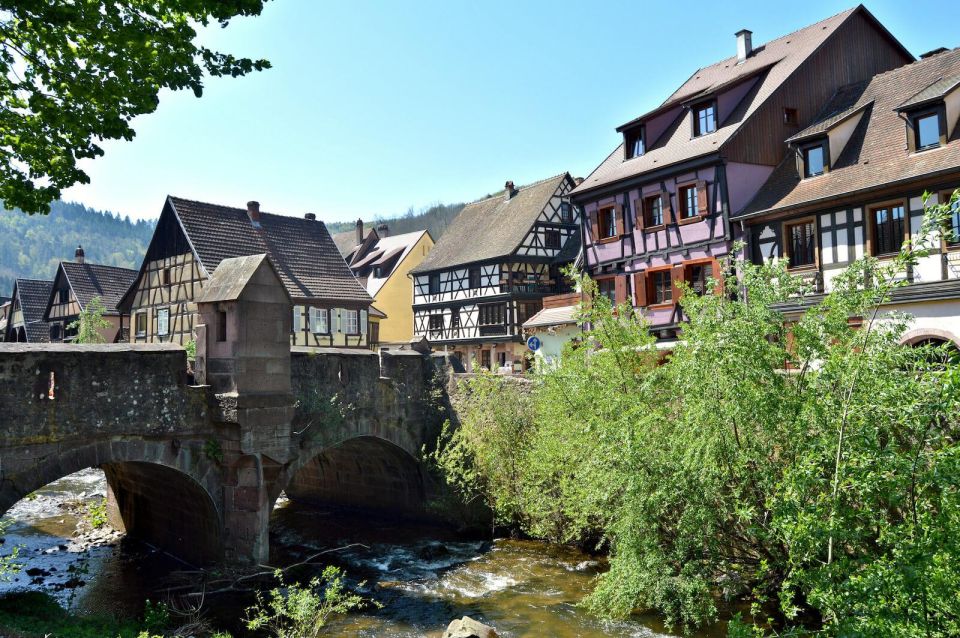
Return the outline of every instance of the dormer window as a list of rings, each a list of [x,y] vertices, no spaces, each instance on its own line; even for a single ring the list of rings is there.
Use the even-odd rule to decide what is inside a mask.
[[[911,119],[914,136],[914,151],[921,151],[939,147],[941,144],[943,133],[941,125],[941,119],[939,109],[914,116]]]
[[[627,159],[629,159],[642,156],[645,152],[645,132],[643,127],[642,127],[634,131],[627,133],[626,137],[627,147]]]
[[[829,166],[827,150],[827,143],[824,141],[819,142],[802,147],[800,152],[802,167],[802,174],[805,179],[822,175],[829,170]]]
[[[712,101],[693,108],[694,130],[694,136],[697,137],[715,132],[717,128],[716,107]]]

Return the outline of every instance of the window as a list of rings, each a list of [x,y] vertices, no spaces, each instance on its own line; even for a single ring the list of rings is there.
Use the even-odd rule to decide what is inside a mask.
[[[616,277],[609,277],[607,278],[597,280],[598,294],[603,297],[605,297],[610,301],[611,305],[615,305],[617,303],[616,296]]]
[[[160,336],[167,336],[169,333],[169,315],[170,311],[169,308],[162,308],[157,310],[157,334]]]
[[[645,140],[644,129],[642,128],[639,130],[628,133],[626,137],[627,147],[627,159],[638,157],[642,156],[645,152]]]
[[[681,219],[690,219],[699,216],[699,197],[696,185],[690,185],[679,188],[678,198],[680,207],[680,215]]]
[[[672,302],[672,291],[671,270],[654,271],[651,275],[652,304],[664,304]]]
[[[163,268],[163,285],[168,286],[171,284],[171,268]]]
[[[561,246],[561,234],[559,230],[546,230],[544,238],[545,247],[549,249],[559,249]]]
[[[540,303],[530,302],[520,302],[517,307],[517,323],[521,325],[540,311],[541,307]]]
[[[481,288],[481,269],[478,267],[473,267],[469,269],[469,287],[473,289]]]
[[[479,325],[501,325],[505,323],[505,304],[488,304],[478,306],[478,317]]]
[[[940,146],[940,120],[939,111],[918,116],[914,118],[913,123],[916,139],[916,151],[934,148]]]
[[[451,310],[451,317],[450,328],[460,328],[460,308],[454,306]]]
[[[302,306],[294,306],[292,313],[292,330],[294,333],[298,333],[302,331]]]
[[[429,317],[429,330],[432,332],[441,332],[444,327],[444,318],[442,314],[431,314]]]
[[[225,342],[227,339],[227,313],[224,311],[218,311],[218,322],[216,340],[219,342]]]
[[[376,278],[382,278],[385,276],[385,272],[383,267],[381,266],[375,266],[373,270],[373,276]]]
[[[431,274],[429,277],[429,294],[434,295],[440,293],[440,274]]]
[[[370,345],[379,344],[379,322],[375,321],[370,321],[368,325],[368,344]]]
[[[315,334],[325,334],[329,333],[328,309],[320,308],[310,307],[309,311],[310,327],[311,332]]]
[[[560,214],[561,222],[569,224],[573,222],[572,207],[570,202],[561,202]]]
[[[960,197],[954,201],[952,192],[946,192],[941,197],[940,201],[950,204],[950,213],[948,217],[948,224],[949,232],[947,238],[948,245],[955,246],[960,245]]]
[[[664,224],[663,205],[662,195],[658,194],[657,195],[646,197],[643,201],[644,228],[648,228],[660,226]]]
[[[692,264],[687,268],[688,278],[688,283],[692,291],[699,296],[709,293],[709,280],[714,277],[713,268],[711,263]]]
[[[905,238],[905,224],[904,207],[901,203],[871,209],[871,217],[874,233],[874,244],[873,255],[879,255],[891,254],[899,252]]]
[[[705,135],[716,131],[717,126],[716,119],[716,106],[712,103],[694,107],[694,136],[700,136]]]
[[[343,333],[353,335],[360,334],[358,312],[357,310],[346,309],[342,311],[344,329]]]
[[[785,107],[784,110],[784,124],[789,125],[794,125],[794,126],[798,124],[798,118],[797,109]]]
[[[61,327],[59,323],[54,323],[50,325],[49,333],[50,341],[53,342],[57,342],[61,340]]]
[[[600,209],[598,212],[598,218],[599,240],[617,237],[616,210],[614,206],[609,206]]]
[[[69,302],[69,288],[63,288],[58,291],[58,303],[64,304]]]
[[[801,222],[784,225],[784,239],[785,257],[789,260],[789,268],[798,268],[816,266],[816,228],[813,219]]]
[[[146,336],[147,328],[147,316],[146,312],[138,312],[135,316],[135,336],[140,337]]]
[[[824,147],[821,143],[817,145],[808,147],[803,150],[804,173],[804,177],[808,178],[824,174],[826,166]]]
[[[490,369],[491,367],[491,351],[485,349],[481,351],[481,365],[483,368]]]

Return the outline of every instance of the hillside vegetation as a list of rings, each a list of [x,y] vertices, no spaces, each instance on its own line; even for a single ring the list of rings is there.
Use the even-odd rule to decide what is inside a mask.
[[[155,220],[132,221],[113,213],[90,209],[76,202],[52,202],[50,215],[27,215],[19,211],[0,211],[0,297],[10,296],[15,278],[52,279],[59,261],[73,259],[76,246],[83,245],[88,262],[133,268],[139,267],[153,231]]]
[[[387,224],[391,236],[425,229],[429,231],[434,240],[438,240],[465,205],[461,203],[453,204],[442,204],[438,203],[422,209],[418,211],[411,207],[402,215],[391,218],[376,217],[372,220],[364,220],[366,229],[383,223]],[[332,234],[353,230],[356,222],[333,222],[326,225]]]

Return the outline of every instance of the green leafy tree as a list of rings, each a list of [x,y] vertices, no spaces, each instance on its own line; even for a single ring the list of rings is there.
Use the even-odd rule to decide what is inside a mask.
[[[75,343],[82,344],[97,344],[106,342],[101,332],[111,327],[110,322],[103,317],[107,310],[99,296],[94,296],[79,314],[78,319],[68,325],[68,328],[77,330]]]
[[[62,189],[90,179],[78,166],[78,160],[102,156],[101,139],[133,139],[132,118],[156,110],[160,89],[191,89],[198,97],[202,94],[204,74],[235,77],[270,67],[268,61],[240,58],[195,44],[196,26],[216,22],[225,27],[235,16],[260,15],[264,0],[116,0],[106,3],[99,0],[0,0],[0,201],[29,213],[49,212],[49,202],[58,198]]]

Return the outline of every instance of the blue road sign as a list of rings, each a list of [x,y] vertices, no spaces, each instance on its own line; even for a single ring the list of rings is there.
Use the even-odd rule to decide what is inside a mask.
[[[527,347],[532,351],[536,351],[540,349],[541,345],[541,342],[539,338],[535,336],[530,336],[526,342]]]

